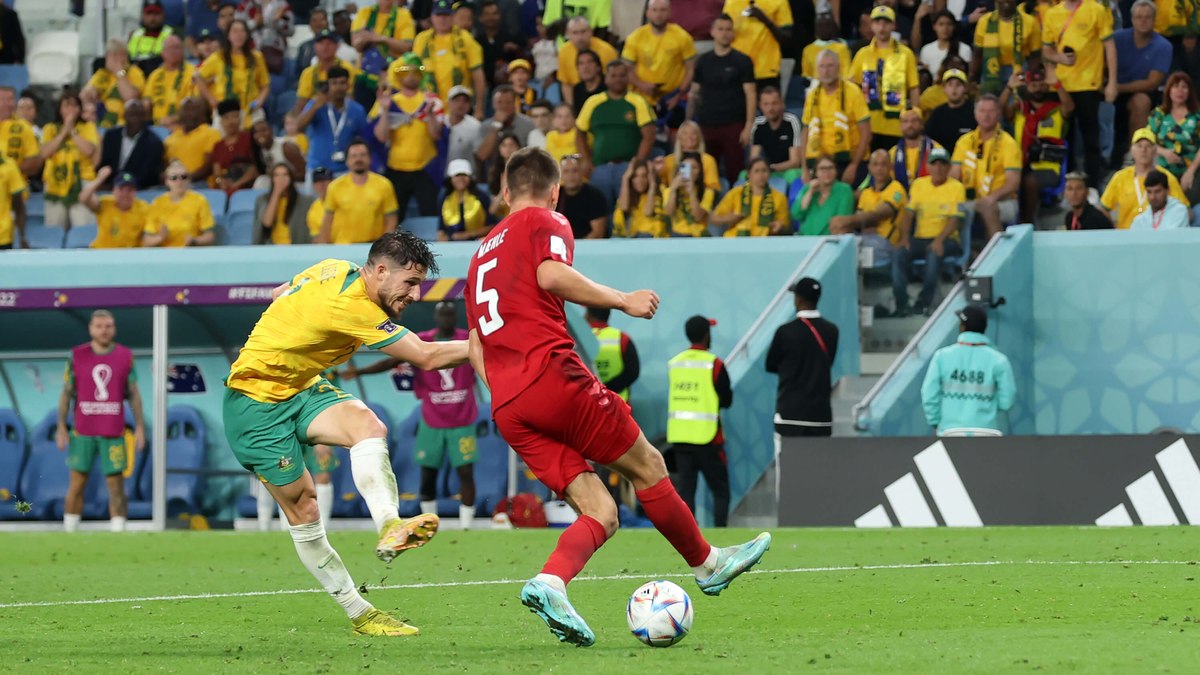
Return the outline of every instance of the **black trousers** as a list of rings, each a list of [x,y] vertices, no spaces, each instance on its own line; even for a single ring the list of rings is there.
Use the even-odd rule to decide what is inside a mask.
[[[695,514],[695,496],[698,480],[698,475],[702,474],[713,495],[713,512],[714,522],[717,527],[727,527],[730,496],[728,469],[725,461],[723,444],[694,445],[686,444],[674,444],[676,475],[675,488],[690,510]]]
[[[423,170],[410,172],[393,170],[389,168],[386,173],[387,178],[391,181],[397,201],[399,221],[403,222],[406,215],[409,200],[415,197],[420,215],[425,216],[437,216],[437,200],[438,189],[434,184],[428,173]]]
[[[1089,187],[1099,188],[1104,175],[1101,151],[1099,109],[1104,97],[1100,91],[1069,92],[1076,106],[1071,119],[1072,125],[1078,125],[1083,136],[1085,165],[1084,170],[1087,174]],[[1069,165],[1074,166],[1075,148],[1072,149]]]
[[[832,426],[807,426],[780,424],[774,424],[775,431],[782,437],[832,437]]]

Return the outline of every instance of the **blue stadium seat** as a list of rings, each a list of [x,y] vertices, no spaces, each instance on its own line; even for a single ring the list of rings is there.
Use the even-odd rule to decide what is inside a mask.
[[[56,512],[61,517],[63,503],[69,483],[69,471],[65,464],[65,454],[59,450],[55,442],[55,435],[57,427],[57,411],[50,411],[34,428],[30,436],[30,453],[21,480],[21,497],[33,506],[27,517],[44,520],[54,519]]]
[[[269,121],[273,129],[282,129],[284,117],[292,108],[295,104],[297,99],[296,93],[294,89],[289,89],[279,93],[275,98],[270,108]]]
[[[205,189],[197,190],[209,203],[215,221],[223,222],[228,200],[226,193],[220,190]]]
[[[161,140],[165,140],[169,136],[171,132],[167,127],[160,126],[155,125],[150,127],[151,131]]]
[[[1068,173],[1068,159],[1070,156],[1070,147],[1068,142],[1064,140],[1063,143],[1065,150],[1059,173],[1059,181],[1057,185],[1051,187],[1043,188],[1040,193],[1041,202],[1043,206],[1054,206],[1061,200],[1065,191],[1066,174]]]
[[[228,212],[231,214],[237,212],[253,212],[255,208],[255,204],[258,197],[267,193],[263,190],[249,189],[236,191],[229,197],[228,204]]]
[[[28,216],[34,216],[43,217],[45,205],[44,193],[40,192],[28,194],[25,204],[26,210]]]
[[[89,248],[92,243],[98,236],[98,225],[94,223],[89,224],[75,225],[68,230],[66,234],[64,248]]]
[[[349,450],[338,446],[335,450],[339,465],[333,472],[331,478],[334,489],[334,501],[332,509],[332,516],[351,518],[369,517],[369,512],[364,501],[358,492],[352,476]]]
[[[178,29],[184,28],[186,19],[186,0],[163,0],[165,23]]]
[[[148,204],[152,203],[156,199],[161,195],[166,194],[166,190],[162,188],[150,188],[138,191],[137,198],[142,200]]]
[[[25,65],[19,64],[12,64],[8,65],[0,65],[0,86],[5,86],[13,88],[18,94],[22,91],[28,88],[30,79],[28,71]]]
[[[64,240],[64,232],[62,228],[53,228],[42,225],[32,225],[27,223],[26,230],[26,238],[30,247],[37,249],[62,249]]]
[[[166,452],[168,469],[201,469],[205,464],[206,427],[198,411],[190,406],[173,406],[167,410],[167,443]],[[201,491],[201,475],[192,473],[184,474],[167,472],[166,483],[167,516],[172,518],[180,513],[194,513],[199,511]],[[150,452],[146,452],[137,475],[137,500],[130,499],[128,507],[130,518],[150,518],[152,510],[153,480],[153,459]]]
[[[22,470],[25,466],[28,454],[26,443],[26,431],[23,423],[12,409],[0,409],[0,520],[25,517],[16,511],[15,506],[16,501],[24,498],[19,488]]]
[[[772,176],[769,180],[769,187],[779,192],[784,195],[788,195],[788,184],[782,177]]]
[[[418,514],[420,510],[419,498],[420,478],[420,468],[414,460],[415,438],[418,423],[421,414],[419,405],[410,415],[393,428],[391,440],[391,458],[400,493],[400,514],[407,517]]]
[[[253,241],[254,215],[253,211],[231,211],[226,217],[224,232],[223,245],[250,246]]]
[[[402,228],[411,232],[422,239],[429,241],[436,241],[438,230],[438,218],[434,217],[411,216],[405,218],[401,225]]]

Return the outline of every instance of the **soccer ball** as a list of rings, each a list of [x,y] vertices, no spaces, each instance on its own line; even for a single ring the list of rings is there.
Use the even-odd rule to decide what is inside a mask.
[[[669,581],[661,580],[645,583],[632,594],[627,607],[627,618],[628,626],[634,636],[644,644],[654,647],[668,647],[682,640],[690,631],[693,621],[693,610],[690,598],[680,586]]]

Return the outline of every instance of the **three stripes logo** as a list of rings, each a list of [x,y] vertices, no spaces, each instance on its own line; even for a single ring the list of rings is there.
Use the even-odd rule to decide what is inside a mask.
[[[1124,488],[1128,501],[1141,525],[1154,526],[1178,525],[1182,523],[1200,526],[1200,468],[1185,441],[1181,438],[1155,455],[1157,465],[1179,509],[1177,513],[1154,470],[1149,471]],[[1135,524],[1126,503],[1122,502],[1096,519],[1095,524],[1101,526],[1130,526]]]
[[[942,442],[938,441],[913,457],[921,483],[911,471],[884,488],[885,502],[875,506],[853,521],[856,527],[865,528],[891,527],[897,524],[902,527],[935,527],[940,524],[932,511],[935,507],[946,527],[979,527],[983,525],[976,508],[967,491]],[[921,487],[922,482],[933,504],[932,508]]]

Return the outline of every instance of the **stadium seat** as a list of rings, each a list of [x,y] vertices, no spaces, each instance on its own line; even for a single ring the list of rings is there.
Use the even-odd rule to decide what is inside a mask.
[[[256,200],[260,196],[266,194],[264,190],[246,189],[235,192],[229,197],[228,206],[228,212],[231,214],[239,212],[254,212]]]
[[[420,478],[420,468],[414,460],[415,436],[421,413],[419,405],[409,416],[392,429],[392,463],[400,494],[399,510],[401,515],[406,517],[418,514],[420,510],[419,498]]]
[[[225,245],[248,246],[253,244],[254,215],[253,211],[231,211],[226,217],[221,244]]]
[[[25,466],[28,454],[26,443],[26,431],[23,423],[12,409],[0,409],[0,520],[25,517],[14,508],[17,501],[24,498],[19,488],[22,470]]]
[[[273,129],[282,129],[283,125],[284,117],[296,103],[297,97],[296,93],[294,89],[289,89],[279,93],[270,108],[269,113],[269,120]]]
[[[26,238],[30,247],[36,249],[62,249],[64,241],[64,232],[62,228],[53,228],[42,225],[35,225],[27,224],[26,229]]]
[[[98,235],[98,226],[93,223],[87,224],[75,225],[68,230],[66,234],[64,248],[89,248]]]
[[[1054,186],[1043,188],[1040,192],[1040,199],[1043,206],[1053,206],[1057,204],[1062,200],[1065,190],[1066,176],[1068,172],[1068,159],[1070,155],[1069,143],[1064,140],[1063,142],[1065,149],[1064,155],[1059,173],[1059,182]]]
[[[39,192],[29,194],[26,200],[26,208],[27,216],[31,216],[44,217],[45,205],[44,193]]]
[[[165,140],[170,134],[171,130],[165,127],[156,125],[151,127],[151,131],[161,140]]]
[[[29,74],[25,65],[19,64],[7,64],[5,65],[0,65],[0,86],[4,86],[11,87],[19,93],[29,86]]]
[[[214,221],[219,222],[223,222],[228,199],[226,193],[220,190],[204,189],[196,191],[207,199],[212,210]]]
[[[438,230],[438,218],[434,217],[412,216],[405,218],[401,224],[401,227],[411,232],[422,239],[429,241],[436,241]]]
[[[186,469],[193,470],[203,468],[205,459],[206,428],[198,410],[189,406],[173,406],[167,410],[167,442],[166,453],[168,468],[166,484],[167,516],[173,517],[181,513],[196,513],[199,509],[201,491],[201,475],[194,473],[171,473],[170,469]],[[146,451],[137,474],[137,500],[130,499],[128,507],[129,518],[149,518],[152,512],[153,478],[153,455]]]
[[[61,518],[62,506],[69,483],[69,471],[65,464],[65,454],[59,450],[55,442],[55,435],[57,427],[57,411],[49,411],[35,427],[29,437],[30,451],[20,484],[22,498],[31,504],[32,508],[27,517],[42,520],[54,519],[56,511]]]
[[[772,176],[769,180],[769,184],[770,188],[786,196],[788,195],[788,184],[782,177],[776,176]]]
[[[59,87],[66,82],[75,82],[79,77],[79,40],[78,33],[74,31],[45,31],[31,33],[27,43],[26,64],[28,69],[30,85],[48,85]]]

